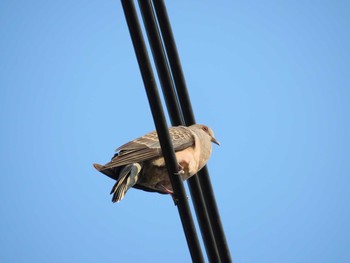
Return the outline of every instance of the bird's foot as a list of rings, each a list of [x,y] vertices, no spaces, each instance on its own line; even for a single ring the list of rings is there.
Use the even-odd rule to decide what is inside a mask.
[[[156,185],[156,187],[164,192],[164,193],[172,195],[174,194],[174,192],[168,188],[163,185],[159,183]]]
[[[184,174],[185,174],[184,167],[182,165],[178,164],[178,172],[174,174],[176,175],[179,175],[180,176]]]
[[[157,187],[158,189],[163,191],[163,193],[168,194],[171,196],[174,202],[174,205],[177,206],[179,202],[179,200],[175,195],[173,191],[173,190],[170,189],[159,183],[156,185],[156,189]],[[186,199],[189,200],[189,198],[186,194]]]

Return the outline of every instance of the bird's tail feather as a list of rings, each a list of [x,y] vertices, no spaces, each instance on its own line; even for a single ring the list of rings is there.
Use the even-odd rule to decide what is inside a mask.
[[[121,170],[118,181],[116,182],[111,191],[111,195],[113,193],[112,202],[117,202],[121,201],[124,197],[126,193],[132,186],[136,184],[139,176],[139,174],[142,168],[141,164],[137,163],[127,165]]]
[[[95,169],[109,177],[117,181],[119,178],[120,173],[123,167],[116,167],[105,169],[106,168],[102,165],[95,163],[93,165]]]

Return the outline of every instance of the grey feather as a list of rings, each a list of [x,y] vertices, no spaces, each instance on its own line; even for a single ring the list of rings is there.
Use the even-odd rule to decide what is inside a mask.
[[[111,193],[113,195],[112,202],[120,202],[124,197],[127,191],[132,187],[146,191],[167,194],[172,193],[172,187],[169,176],[162,153],[157,133],[154,131],[127,143],[117,148],[117,152],[113,157],[111,161],[104,165],[94,164],[95,168],[102,173],[117,181],[113,187]],[[199,124],[195,124],[188,127],[181,126],[169,128],[169,133],[175,152],[178,163],[182,170],[181,176],[183,180],[186,180],[198,172],[206,164],[210,157],[212,149],[212,143],[220,144],[215,138],[213,132],[209,127]]]
[[[156,131],[153,131],[141,137],[127,143],[117,148],[118,153],[109,163],[105,164],[101,170],[107,169],[111,168],[131,164],[129,163],[141,162],[162,156],[161,148]],[[173,145],[175,151],[179,151],[191,146],[194,144],[193,132],[190,128],[182,126],[175,127],[169,128],[169,132]]]
[[[138,163],[133,163],[133,164],[126,165],[120,173],[120,176],[118,180],[111,190],[111,194],[113,194],[112,202],[118,202],[122,200],[129,189],[137,183],[139,174],[142,168],[142,166]]]

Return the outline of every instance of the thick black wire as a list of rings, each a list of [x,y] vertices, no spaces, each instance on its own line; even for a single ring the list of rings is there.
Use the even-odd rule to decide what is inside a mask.
[[[173,126],[184,125],[184,120],[180,109],[179,104],[173,83],[170,73],[170,70],[166,61],[164,49],[162,44],[157,26],[150,1],[148,0],[138,0],[138,1],[146,31],[149,41],[159,78],[164,95],[167,108],[172,110],[168,110],[171,122]]]
[[[172,144],[170,138],[163,110],[156,85],[155,79],[144,42],[135,7],[132,0],[121,0],[126,19],[135,51],[147,95],[158,135],[163,154],[169,174],[171,174],[170,178],[177,204],[178,209],[188,245],[193,262],[204,262],[203,256],[195,227],[185,191],[181,178],[177,173],[178,171],[178,166]]]
[[[174,80],[179,100],[184,117],[186,125],[190,125],[195,123],[195,119],[190,100],[184,76],[171,27],[169,19],[164,2],[163,0],[153,0],[153,4],[156,12],[162,36],[166,49],[167,54]],[[208,212],[212,228],[215,238],[220,258],[222,262],[232,262],[231,256],[223,228],[214,194],[207,167],[205,167],[200,171],[198,176],[203,193],[205,193],[204,198]],[[188,180],[190,183],[194,176]]]
[[[177,97],[170,72],[169,66],[167,61],[162,41],[161,40],[158,27],[152,6],[150,0],[138,0],[150,45],[155,62],[156,67],[164,95],[170,117],[173,126],[182,125],[184,124],[182,115],[177,98]],[[192,180],[190,184],[190,189],[193,202],[204,243],[208,257],[210,262],[215,263],[221,263],[219,256],[207,211],[204,201],[202,192],[199,183],[199,179],[195,180]]]

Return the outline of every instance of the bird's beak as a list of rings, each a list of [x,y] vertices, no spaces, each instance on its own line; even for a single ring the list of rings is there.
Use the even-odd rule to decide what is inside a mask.
[[[213,137],[212,137],[211,141],[216,144],[220,146],[220,142],[218,141]]]

